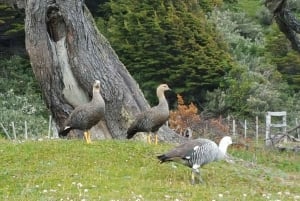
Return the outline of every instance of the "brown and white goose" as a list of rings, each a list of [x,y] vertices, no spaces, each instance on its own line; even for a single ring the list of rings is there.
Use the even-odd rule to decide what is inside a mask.
[[[59,133],[60,136],[66,136],[69,132],[70,130],[75,129],[83,130],[84,132],[84,136],[87,143],[91,143],[91,141],[89,129],[90,129],[95,125],[102,119],[104,119],[105,111],[105,103],[100,93],[100,81],[96,79],[93,85],[93,96],[91,101],[85,104],[83,104],[75,108],[67,119],[64,124],[63,131],[62,129]]]
[[[158,86],[156,91],[159,102],[158,105],[155,106],[147,110],[142,113],[138,114],[136,118],[133,122],[128,129],[127,134],[127,139],[129,139],[133,137],[137,132],[151,132],[155,133],[155,143],[156,145],[158,141],[157,132],[162,125],[168,120],[169,116],[169,107],[164,92],[168,90],[171,90],[168,86],[167,84],[162,84]],[[151,139],[149,134],[148,133],[147,139],[148,143],[151,143]]]

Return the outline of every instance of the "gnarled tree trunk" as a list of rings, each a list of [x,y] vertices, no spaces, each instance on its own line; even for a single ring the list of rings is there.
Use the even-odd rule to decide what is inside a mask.
[[[42,89],[44,98],[58,126],[62,127],[64,121],[68,116],[74,107],[85,102],[89,101],[92,91],[92,84],[96,78],[101,81],[101,93],[106,103],[106,107],[105,122],[101,122],[92,129],[92,136],[97,136],[97,138],[114,138],[121,139],[125,138],[127,129],[134,115],[149,107],[149,106],[137,84],[120,61],[108,42],[98,31],[95,25],[92,17],[85,5],[83,0],[27,0],[25,5],[26,17],[25,24],[26,46],[34,73]],[[183,141],[182,137],[176,134],[170,129],[165,126],[160,131],[160,140],[167,141]]]

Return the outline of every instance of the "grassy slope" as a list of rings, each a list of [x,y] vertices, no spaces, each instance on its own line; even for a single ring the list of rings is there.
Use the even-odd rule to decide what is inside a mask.
[[[38,142],[27,142],[18,144],[0,140],[0,153],[1,157],[0,176],[0,200],[7,200],[141,200],[267,200],[267,195],[272,200],[294,200],[300,197],[299,189],[300,169],[300,156],[293,153],[278,153],[266,152],[262,150],[254,152],[244,151],[238,151],[231,148],[229,152],[234,155],[250,161],[257,157],[257,163],[239,162],[231,164],[224,161],[210,164],[203,168],[202,173],[205,184],[193,186],[189,185],[190,169],[178,164],[176,169],[172,163],[164,164],[159,164],[154,156],[170,148],[170,145],[162,145],[152,146],[139,142],[117,141],[97,141],[90,146],[79,140],[58,140]]]

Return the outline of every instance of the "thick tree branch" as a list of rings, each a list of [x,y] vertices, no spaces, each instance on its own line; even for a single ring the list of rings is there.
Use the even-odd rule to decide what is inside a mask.
[[[277,24],[278,24],[279,28],[286,36],[291,43],[293,49],[299,52],[300,52],[300,40],[298,36],[297,37],[297,33],[300,33],[300,23],[298,19],[293,15],[287,5],[287,0],[266,0],[265,5],[273,14]]]

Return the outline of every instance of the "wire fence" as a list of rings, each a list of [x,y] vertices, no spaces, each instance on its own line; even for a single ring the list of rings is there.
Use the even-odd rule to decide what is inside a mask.
[[[260,119],[257,117],[253,119],[235,119],[231,117],[223,118],[220,117],[215,119],[203,120],[192,126],[192,128],[185,128],[180,130],[182,131],[174,130],[178,133],[186,137],[193,138],[202,137],[206,137],[218,139],[225,135],[229,135],[238,138],[250,139],[258,141],[259,140],[266,140],[266,119]],[[30,129],[26,121],[22,124],[23,129],[23,133],[17,133],[16,131],[14,122],[11,122],[10,129],[6,127],[0,122],[1,129],[5,134],[7,139],[12,140],[23,140],[43,138],[47,138],[51,139],[58,138],[57,130],[51,116],[49,116],[48,123],[43,125],[48,132],[40,136],[33,136],[28,134]],[[299,139],[300,139],[300,129],[299,120],[297,119],[293,122],[287,122],[286,128],[288,133],[282,133],[282,128],[272,127],[270,130],[270,136],[282,134],[287,134]]]

